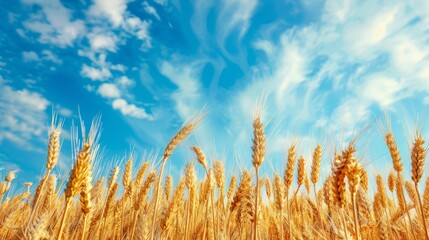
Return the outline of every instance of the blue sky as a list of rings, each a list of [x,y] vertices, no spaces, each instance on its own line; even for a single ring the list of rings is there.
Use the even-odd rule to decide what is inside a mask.
[[[319,141],[326,145],[323,169],[325,176],[329,171],[329,153],[364,127],[368,127],[359,140],[359,155],[369,172],[381,171],[385,175],[391,166],[387,150],[382,141],[379,121],[385,121],[384,114],[389,114],[407,169],[409,169],[408,144],[414,128],[419,126],[426,134],[427,109],[429,102],[429,3],[425,1],[313,1],[201,0],[193,1],[161,0],[147,1],[101,0],[89,1],[24,0],[20,1],[1,1],[0,6],[0,150],[1,176],[9,170],[19,169],[18,181],[35,180],[41,175],[45,161],[48,130],[53,108],[65,122],[62,133],[63,147],[58,172],[62,176],[71,167],[70,124],[78,122],[78,108],[87,125],[96,114],[102,114],[101,156],[98,164],[108,170],[132,151],[139,157],[154,151],[161,151],[170,138],[190,116],[204,109],[209,114],[195,134],[177,150],[166,168],[174,175],[194,156],[188,147],[200,144],[210,159],[223,159],[229,172],[250,167],[252,119],[258,100],[265,99],[264,120],[267,124],[269,154],[262,172],[283,169],[286,149],[295,138],[300,143],[299,154],[307,158],[309,168],[312,150]]]

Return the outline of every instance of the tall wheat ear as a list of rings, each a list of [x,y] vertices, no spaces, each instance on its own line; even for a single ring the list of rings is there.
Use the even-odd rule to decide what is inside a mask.
[[[205,116],[205,114],[199,114],[181,128],[177,133],[170,141],[167,145],[164,151],[163,156],[161,160],[161,166],[159,174],[158,181],[155,191],[155,202],[153,208],[152,224],[151,233],[151,240],[155,240],[155,226],[158,208],[159,197],[162,178],[165,164],[168,159],[172,154],[175,148],[187,138],[196,128],[201,122]]]
[[[98,142],[101,123],[101,118],[95,118],[92,122],[88,136],[86,136],[85,127],[82,120],[81,122],[82,138],[84,138],[84,142],[78,153],[73,167],[66,185],[65,194],[64,193],[65,205],[58,233],[58,239],[61,240],[63,236],[63,232],[68,212],[72,203],[73,198],[81,192],[82,212],[89,212],[91,206],[90,199],[90,193],[89,193],[92,177],[92,162],[97,156],[99,147]],[[84,231],[86,227],[84,223]]]
[[[258,203],[260,192],[259,185],[260,187],[259,180],[259,169],[263,162],[265,157],[266,151],[266,143],[265,130],[263,125],[261,121],[261,113],[257,113],[253,121],[253,136],[252,157],[253,161],[252,163],[255,169],[256,176],[255,193],[255,201],[254,206],[255,210],[254,214],[253,227],[253,239],[257,240],[258,232]]]
[[[319,180],[321,163],[323,154],[323,150],[322,145],[318,144],[315,149],[313,153],[313,159],[311,171],[311,181],[313,184],[313,189],[315,197],[315,201],[317,201],[317,198],[316,185]]]
[[[418,203],[420,210],[426,240],[428,240],[429,238],[426,221],[422,202],[418,187],[418,184],[422,177],[425,164],[426,156],[428,148],[425,145],[425,141],[420,133],[416,131],[413,141],[411,152],[411,178],[414,183],[415,191],[417,195]]]

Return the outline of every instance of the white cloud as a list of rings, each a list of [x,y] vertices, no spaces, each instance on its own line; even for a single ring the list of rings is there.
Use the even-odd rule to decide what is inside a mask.
[[[0,115],[3,116],[0,122],[0,142],[6,140],[10,141],[27,150],[34,151],[38,151],[41,150],[34,146],[35,143],[42,143],[46,129],[47,116],[45,112],[50,102],[38,93],[26,89],[16,90],[9,86],[0,84],[0,88],[2,93],[0,97]]]
[[[154,2],[160,5],[165,6],[166,5],[168,0],[154,0]]]
[[[127,1],[125,0],[95,0],[93,5],[90,7],[89,11],[90,15],[96,16],[99,17],[106,17],[115,27],[119,27],[122,23],[124,19],[124,15],[126,11],[127,5]]]
[[[133,104],[128,103],[126,100],[119,98],[120,99],[115,99],[112,104],[113,109],[116,109],[120,111],[123,115],[132,117],[142,119],[152,120],[154,118],[152,116],[148,114],[144,108],[140,108]]]
[[[121,64],[113,64],[115,65],[111,65],[110,68],[112,70],[118,71],[121,72],[125,72],[127,68],[123,65]]]
[[[30,19],[24,22],[24,27],[28,30],[39,33],[39,42],[44,43],[49,43],[57,45],[61,47],[71,46],[78,37],[84,33],[85,29],[84,21],[78,20],[73,21],[69,9],[65,8],[59,0],[24,0],[23,2],[27,4],[38,5],[41,7],[41,11],[32,15]]]
[[[385,109],[391,110],[397,102],[410,96],[411,92],[429,92],[429,64],[423,64],[428,58],[427,36],[423,33],[429,31],[427,16],[421,15],[417,18],[414,11],[406,10],[406,6],[400,2],[384,3],[370,1],[361,3],[357,1],[333,1],[327,0],[323,7],[316,10],[321,19],[291,27],[284,27],[284,22],[263,26],[264,30],[258,32],[261,37],[253,42],[253,47],[263,56],[258,56],[259,62],[253,66],[241,65],[245,80],[238,83],[221,103],[208,100],[210,109],[215,108],[216,114],[223,114],[221,121],[226,122],[226,132],[235,138],[227,145],[244,147],[242,143],[249,139],[252,124],[244,124],[252,117],[257,99],[266,94],[266,113],[273,124],[287,125],[286,129],[281,129],[277,135],[285,136],[288,128],[301,139],[314,130],[337,136],[348,137],[374,114]],[[207,43],[212,35],[208,33],[205,25],[207,17],[213,5],[212,1],[198,1],[193,7],[199,11],[192,19],[192,27],[201,45],[202,52],[213,47]],[[219,31],[215,33],[228,35],[228,26],[236,33],[236,28],[250,24],[253,13],[258,6],[255,2],[255,9],[228,9],[223,12],[246,11],[250,14],[235,24],[220,24],[232,19],[219,14],[217,22]],[[194,103],[201,100],[198,95],[192,99],[193,90],[190,94],[182,93],[180,98],[174,99],[180,116],[190,113],[199,105]],[[161,73],[171,79],[189,79],[186,75],[176,69],[182,69],[184,64],[172,64],[168,69],[164,63],[160,69]],[[248,50],[237,48],[230,58],[237,64],[248,61]],[[277,137],[270,140],[273,151],[281,152],[283,139]],[[207,96],[206,92],[199,86],[199,94]],[[231,6],[239,5],[239,1],[232,1]],[[264,29],[275,29],[275,34]],[[216,109],[221,104],[228,108]],[[179,84],[175,94],[181,90]],[[200,76],[194,75],[194,79],[198,80]],[[283,27],[283,32],[277,33]]]
[[[127,10],[127,6],[128,0],[95,0],[94,4],[88,9],[87,14],[88,20],[97,25],[92,30],[93,32],[87,35],[90,44],[91,50],[89,54],[88,53],[84,54],[93,57],[94,53],[98,52],[101,50],[108,50],[114,53],[117,49],[119,44],[125,44],[128,37],[135,37],[142,42],[141,49],[145,51],[151,48],[151,38],[149,32],[150,22],[145,20],[144,21]],[[151,14],[157,16],[156,9],[147,4],[143,3],[145,9]],[[105,24],[105,19],[109,20],[113,27]]]
[[[24,79],[23,82],[24,82],[28,85],[26,86],[31,86],[36,84],[38,82],[36,80],[32,79]]]
[[[135,82],[131,79],[130,79],[126,76],[122,76],[116,80],[117,84],[123,87],[129,87],[135,85]]]
[[[134,35],[140,40],[144,42],[144,47],[150,48],[151,46],[151,38],[149,34],[149,30],[150,24],[149,22],[145,20],[143,22],[140,18],[136,17],[130,17],[128,18],[127,18],[124,24],[124,29]]]
[[[183,64],[176,62],[169,62],[165,61],[160,65],[159,72],[165,76],[173,83],[177,86],[177,90],[172,93],[171,96],[175,103],[176,111],[180,117],[184,120],[195,113],[204,103],[202,103],[200,98],[201,90],[201,85],[199,81],[200,67],[201,69],[200,63]]]
[[[67,108],[63,107],[58,107],[57,109],[59,114],[62,116],[67,117],[71,117],[73,115],[73,111]]]
[[[286,92],[291,90],[291,88],[302,82],[306,79],[306,69],[307,65],[306,58],[300,46],[286,37],[285,35],[282,39],[282,46],[280,54],[276,60],[275,65],[275,71],[273,75],[274,81],[278,83],[276,87],[276,91],[277,101],[280,106]]]
[[[57,64],[61,64],[62,62],[62,60],[57,57],[54,53],[48,50],[43,50],[40,57],[36,52],[32,51],[23,51],[22,53],[23,61],[26,62],[32,62],[49,61]]]
[[[403,84],[396,80],[382,75],[375,74],[367,77],[366,81],[360,89],[357,89],[358,93],[363,96],[363,98],[376,102],[383,110],[402,98],[403,97],[399,93],[403,88]]]
[[[258,0],[223,0],[221,4],[222,8],[219,14],[217,28],[221,35],[222,43],[228,35],[235,29],[238,29],[241,38],[247,30],[250,25],[250,21],[257,6]]]
[[[398,9],[397,8],[393,8],[377,16],[377,18],[373,19],[373,23],[371,24],[370,35],[369,40],[371,41],[371,45],[379,42],[383,40],[387,35],[390,26],[395,19],[395,16]]]
[[[194,11],[191,20],[191,27],[199,42],[201,52],[210,52],[214,49],[219,49],[222,53],[222,57],[213,60],[212,63],[215,67],[216,74],[220,73],[225,65],[224,58],[239,64],[243,68],[247,67],[246,53],[247,49],[245,44],[240,43],[250,26],[252,17],[258,5],[258,0],[224,0],[220,1],[208,0],[206,1],[193,1],[193,5]],[[211,20],[214,8],[218,13],[215,17],[215,29],[209,29],[207,22]],[[226,47],[227,39],[229,43],[234,42],[233,47]]]
[[[264,52],[266,56],[270,56],[270,55],[274,54],[274,50],[275,50],[273,45],[270,41],[264,40],[257,40],[253,45],[255,49],[256,49],[260,50]]]
[[[2,90],[6,91],[4,93],[10,103],[20,105],[24,105],[29,107],[37,111],[44,111],[47,107],[49,103],[49,101],[48,101],[39,94],[35,92],[30,92],[30,91],[26,89],[15,91],[9,87],[6,87]]]
[[[139,70],[140,80],[144,87],[148,88],[153,93],[155,92],[153,91],[152,90],[152,86],[154,82],[154,81],[149,71],[149,65],[145,63],[142,63],[139,68]]]
[[[95,54],[86,52],[82,50],[79,50],[78,53],[80,56],[84,56],[89,58],[92,62],[92,66],[88,66],[87,64],[83,64],[82,67],[81,74],[85,77],[91,78],[93,80],[97,80],[102,81],[112,76],[112,71],[117,71],[123,73],[128,69],[124,65],[120,64],[113,64],[110,62],[106,61],[106,57],[107,57],[106,53]]]
[[[103,81],[106,79],[111,77],[112,75],[108,68],[104,67],[103,67],[100,69],[88,66],[89,65],[83,64],[81,72],[82,76],[89,78],[94,81]]]
[[[97,91],[98,94],[105,98],[118,98],[121,96],[121,92],[120,91],[115,84],[107,83],[103,83],[105,84],[100,85]]]
[[[394,44],[392,44],[392,61],[396,70],[398,70],[402,72],[409,73],[413,71],[429,53],[429,49],[427,46],[423,47],[421,43],[418,42],[418,39],[413,39],[409,37],[405,36],[401,36],[396,39]]]
[[[92,50],[96,51],[105,49],[111,51],[111,52],[115,52],[116,50],[116,41],[114,37],[113,36],[98,34],[93,34],[88,36],[91,47]]]
[[[370,117],[370,112],[369,105],[365,102],[361,101],[360,99],[356,99],[350,98],[343,102],[336,108],[332,114],[330,124],[331,129],[335,130],[338,134],[338,131],[346,131],[345,133],[346,135],[350,134],[353,129],[360,123],[365,121]]]
[[[61,64],[62,62],[61,58],[60,60],[59,58],[56,54],[49,50],[43,50],[42,53],[42,58],[43,60],[47,60],[57,64]]]
[[[24,62],[30,62],[34,61],[36,62],[40,61],[40,59],[37,53],[33,51],[25,51],[21,53],[23,54],[22,55]]]
[[[143,2],[143,7],[145,11],[149,14],[153,15],[157,20],[160,20],[160,18],[156,10],[153,6],[149,5],[150,4],[146,1]]]
[[[97,89],[94,88],[96,87],[92,85],[87,84],[89,85],[85,85],[84,88],[89,92],[93,92]]]
[[[378,13],[374,13],[374,16],[365,19],[361,19],[354,21],[346,21],[344,28],[344,37],[348,44],[347,46],[348,50],[353,52],[353,54],[359,56],[361,52],[365,53],[370,51],[388,37],[397,26],[392,23],[399,24],[394,21],[398,21],[396,14],[399,8],[395,7],[385,9],[381,9]]]
[[[342,22],[345,20],[348,15],[350,8],[350,1],[348,0],[344,1],[340,0],[332,0],[330,1],[326,1],[325,5],[324,14],[325,20]]]
[[[425,33],[429,31],[428,16],[417,10],[418,6],[414,6],[398,1],[385,2],[333,1],[327,0],[321,11],[321,20],[285,29],[279,39],[262,31],[260,39],[254,41],[253,47],[265,53],[266,58],[250,69],[246,69],[251,77],[246,84],[240,86],[231,98],[228,118],[231,126],[240,129],[242,120],[250,118],[249,109],[253,109],[257,97],[265,93],[267,97],[267,104],[279,117],[273,116],[273,121],[287,121],[289,126],[296,127],[296,131],[309,131],[304,126],[314,126],[314,122],[318,127],[351,133],[351,129],[345,127],[354,127],[367,120],[372,112],[394,109],[396,103],[417,93],[429,93],[429,87],[429,47]]]

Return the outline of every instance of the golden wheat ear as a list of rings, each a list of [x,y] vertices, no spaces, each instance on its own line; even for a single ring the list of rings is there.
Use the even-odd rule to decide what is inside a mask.
[[[196,128],[201,122],[205,115],[206,114],[199,114],[194,118],[190,121],[182,128],[179,131],[170,141],[167,145],[165,149],[163,154],[161,166],[159,174],[157,186],[155,190],[155,202],[153,208],[152,222],[151,235],[151,240],[155,239],[155,226],[157,215],[160,190],[163,173],[166,161],[172,154],[173,150],[187,138]]]
[[[397,146],[396,141],[393,135],[394,134],[390,132],[385,135],[385,141],[389,151],[395,171],[400,172],[404,171],[403,170],[403,165],[402,160],[400,155],[399,150]]]
[[[257,240],[258,232],[258,211],[259,203],[258,203],[260,192],[259,185],[260,187],[259,180],[259,169],[263,162],[266,154],[266,143],[265,130],[263,125],[261,121],[261,115],[259,112],[254,119],[253,124],[253,134],[252,157],[252,163],[255,169],[256,176],[255,193],[254,214],[253,224],[254,222],[253,231],[253,238]]]
[[[128,198],[126,199],[131,199],[132,195],[133,186],[132,185],[132,172],[133,158],[131,155],[130,157],[126,163],[123,177],[122,181],[125,191],[125,192],[124,196]]]
[[[195,129],[200,123],[201,121],[204,117],[204,115],[199,115],[193,120],[184,126],[170,141],[167,145],[164,151],[163,159],[166,159],[171,156],[174,149],[187,138],[189,137],[189,136]]]
[[[318,182],[320,174],[320,170],[322,157],[323,152],[322,147],[320,144],[318,144],[315,149],[313,153],[313,160],[311,172],[311,181],[314,185],[315,184]]]
[[[313,184],[313,188],[315,196],[315,200],[317,201],[316,190],[316,185],[319,180],[321,164],[322,159],[323,151],[322,145],[318,144],[315,149],[313,153],[313,158],[311,172],[311,181]]]
[[[213,163],[213,168],[216,184],[218,188],[220,193],[219,195],[219,199],[223,199],[224,190],[225,186],[225,180],[224,165],[222,161],[218,160]]]
[[[194,152],[196,156],[197,161],[202,165],[206,172],[207,172],[207,162],[206,157],[204,153],[201,148],[197,146],[193,146],[192,149]]]
[[[389,171],[388,178],[388,185],[389,191],[393,193],[395,189],[395,176],[393,172]]]
[[[194,214],[197,202],[197,178],[194,165],[192,162],[187,164],[185,172],[185,185],[188,190],[187,212],[185,226],[185,239],[189,236],[189,232],[193,232],[193,227],[195,224]]]
[[[413,183],[414,181],[414,186],[413,190],[415,193],[415,198],[412,198],[414,203],[419,206],[424,229],[425,233],[425,238],[429,240],[429,237],[424,211],[423,205],[418,188],[418,184],[422,177],[425,164],[426,156],[428,149],[425,145],[425,141],[420,133],[417,130],[413,140],[411,152],[411,176]],[[409,188],[412,188],[411,182]],[[406,191],[411,191],[411,189]]]
[[[90,191],[92,184],[92,164],[97,155],[99,147],[98,142],[101,122],[101,118],[97,117],[92,122],[88,136],[85,135],[85,127],[82,120],[81,121],[82,136],[84,139],[83,144],[78,153],[66,185],[64,196],[65,202],[64,211],[60,223],[60,227],[58,233],[58,239],[62,239],[64,234],[67,236],[67,231],[63,231],[65,226],[69,211],[71,207],[73,198],[80,193],[81,197],[80,200],[82,204],[82,211],[87,217],[91,207],[91,202]],[[84,222],[83,230],[86,231],[86,226],[87,218]],[[86,236],[84,231],[81,235],[82,238]]]
[[[48,144],[47,159],[46,166],[48,172],[46,173],[47,177],[52,170],[56,165],[57,165],[60,153],[61,144],[61,140],[60,138],[62,129],[64,122],[63,118],[58,120],[58,116],[56,112],[55,111],[52,115],[52,119],[51,126],[49,130],[49,137]]]

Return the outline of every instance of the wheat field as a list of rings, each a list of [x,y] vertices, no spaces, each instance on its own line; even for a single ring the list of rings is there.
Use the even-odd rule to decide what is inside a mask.
[[[387,180],[381,174],[369,175],[363,164],[357,158],[356,138],[349,141],[343,149],[334,149],[330,160],[331,172],[329,177],[321,179],[320,174],[322,157],[328,153],[328,146],[318,145],[312,151],[312,159],[304,159],[297,150],[296,144],[289,145],[283,171],[261,176],[259,170],[265,159],[267,140],[260,114],[256,114],[253,121],[252,156],[252,168],[238,172],[225,173],[224,161],[208,161],[202,148],[196,145],[189,149],[195,155],[195,161],[187,163],[178,180],[164,174],[165,165],[178,146],[191,135],[201,122],[203,117],[199,116],[187,122],[167,144],[161,158],[148,161],[138,166],[133,165],[133,158],[129,157],[124,166],[113,166],[109,175],[95,179],[94,169],[98,147],[97,123],[92,126],[87,136],[82,139],[69,174],[63,177],[65,185],[59,181],[60,177],[51,173],[57,164],[61,149],[61,124],[53,125],[50,130],[47,151],[47,160],[43,176],[38,184],[24,183],[26,191],[9,195],[9,191],[14,182],[16,172],[10,171],[0,185],[0,239],[347,239],[428,239],[427,224],[429,217],[429,178],[423,183],[422,179],[427,150],[427,146],[420,132],[413,134],[410,141],[411,179],[404,179],[404,166],[392,131],[387,128],[382,133],[392,162]],[[197,169],[203,170],[206,176],[199,180],[196,173]],[[375,194],[369,194],[370,185],[376,186]],[[419,192],[419,183],[426,184],[423,192]],[[155,170],[151,161],[155,161],[159,168]],[[305,168],[306,162],[311,166],[310,172]]]

